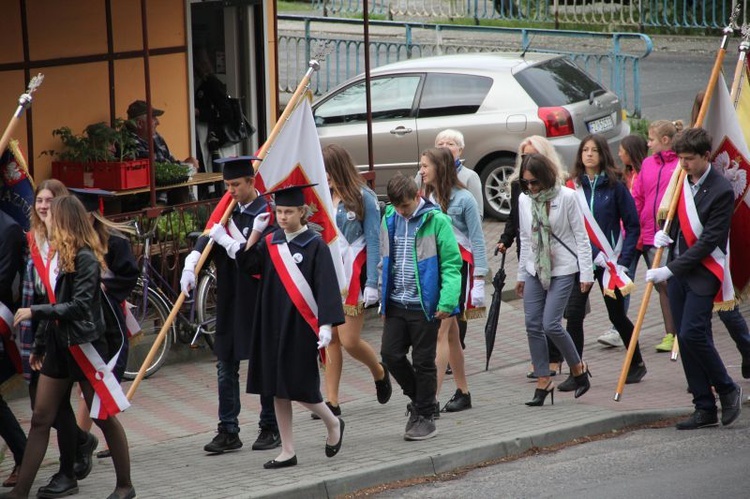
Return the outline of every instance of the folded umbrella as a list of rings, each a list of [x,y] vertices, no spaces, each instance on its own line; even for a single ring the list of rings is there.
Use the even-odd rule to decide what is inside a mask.
[[[504,267],[505,265],[505,253],[503,253],[501,265],[493,278],[492,282],[494,289],[492,300],[487,316],[487,321],[485,327],[486,359],[486,366],[485,370],[488,370],[489,362],[494,346],[497,328],[501,302],[501,293],[505,283],[506,275]]]

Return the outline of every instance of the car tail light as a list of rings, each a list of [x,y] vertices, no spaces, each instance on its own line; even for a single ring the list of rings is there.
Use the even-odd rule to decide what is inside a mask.
[[[564,107],[540,107],[538,110],[538,117],[544,122],[547,137],[556,137],[574,134],[573,123],[570,114]]]

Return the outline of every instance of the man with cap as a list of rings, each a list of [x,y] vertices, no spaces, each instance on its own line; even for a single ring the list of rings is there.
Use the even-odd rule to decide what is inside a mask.
[[[130,104],[127,110],[128,120],[133,122],[130,129],[134,137],[137,141],[137,149],[136,154],[138,158],[149,158],[149,142],[147,120],[148,106],[146,102],[142,100],[136,100]],[[164,139],[156,130],[160,122],[158,117],[164,114],[163,110],[151,107],[152,121],[152,128],[154,143],[154,160],[158,162],[180,163],[171,153]],[[184,162],[193,164],[194,167],[198,168],[198,163],[195,158],[187,157]]]
[[[210,254],[217,270],[217,315],[214,351],[217,358],[217,369],[219,402],[218,413],[219,418],[218,433],[211,442],[204,447],[205,452],[216,453],[238,449],[243,445],[238,435],[240,430],[238,421],[241,405],[240,400],[239,367],[240,361],[248,359],[251,340],[253,321],[249,315],[254,310],[259,286],[258,278],[238,271],[234,256],[245,243],[254,226],[255,221],[267,218],[268,203],[256,190],[252,162],[258,158],[251,156],[217,159],[223,166],[223,176],[226,189],[237,203],[226,227],[216,223],[211,229],[209,236],[200,236],[194,249],[186,258],[181,280],[181,290],[187,294],[195,287],[195,267],[210,237],[217,242]],[[273,404],[273,397],[261,397],[260,432],[251,449],[265,450],[277,447],[281,444]]]

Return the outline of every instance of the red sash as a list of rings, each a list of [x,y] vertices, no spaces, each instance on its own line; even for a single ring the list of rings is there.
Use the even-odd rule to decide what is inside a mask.
[[[274,267],[289,297],[302,317],[308,324],[317,338],[319,334],[318,313],[318,306],[312,291],[307,281],[297,266],[291,254],[287,243],[276,244],[272,243],[273,234],[267,234],[266,239],[266,244]],[[325,349],[320,349],[321,360],[325,365]]]
[[[363,300],[361,289],[361,279],[362,271],[366,262],[367,254],[364,236],[361,236],[350,245],[344,236],[340,234],[339,241],[343,263],[345,276],[347,281],[347,291],[344,306],[345,311],[350,310],[361,312],[360,306]]]
[[[14,316],[10,309],[0,301],[0,338],[2,341],[4,349],[17,373],[21,373],[23,372],[20,352],[16,343],[13,338],[12,329]]]
[[[484,313],[484,307],[474,307],[471,302],[474,280],[474,258],[470,239],[453,224],[453,232],[458,244],[461,257],[465,264],[467,275],[467,282],[464,294],[460,297],[463,307],[463,320],[475,319],[483,317]]]
[[[118,355],[113,356],[109,363],[105,363],[91,343],[69,346],[70,353],[95,391],[90,410],[90,416],[95,419],[106,419],[128,408],[130,404],[121,387],[114,376],[113,371]],[[53,253],[50,249],[47,267],[44,265],[40,252],[32,234],[29,239],[29,245],[33,262],[47,293],[49,304],[56,304],[56,298],[49,279],[49,267]]]
[[[729,268],[729,256],[716,247],[711,254],[702,260],[701,264],[719,280],[721,286],[714,300],[714,310],[732,310],[735,305],[734,287]],[[692,247],[699,238],[703,230],[687,177],[685,178],[680,195],[677,211],[681,231],[688,247]]]

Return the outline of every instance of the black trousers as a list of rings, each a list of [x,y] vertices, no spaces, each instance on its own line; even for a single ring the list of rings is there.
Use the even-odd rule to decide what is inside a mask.
[[[585,316],[586,301],[590,292],[582,293],[579,286],[574,286],[569,299],[567,310],[567,329],[573,340],[579,355],[583,355],[584,335],[583,324]],[[615,298],[603,295],[609,318],[622,338],[624,345],[628,346],[632,337],[634,327],[625,311],[624,298],[617,289]],[[638,344],[633,357],[631,366],[636,366],[643,361]],[[595,271],[595,277],[599,284],[600,290],[603,290],[602,279],[604,270],[598,267]]]
[[[405,395],[411,399],[416,410],[421,416],[432,416],[437,386],[437,373],[435,361],[438,328],[439,330],[440,320],[427,320],[422,310],[408,310],[394,306],[392,302],[387,305],[381,348],[381,357],[391,373],[401,387]],[[410,347],[412,362],[406,357]]]

